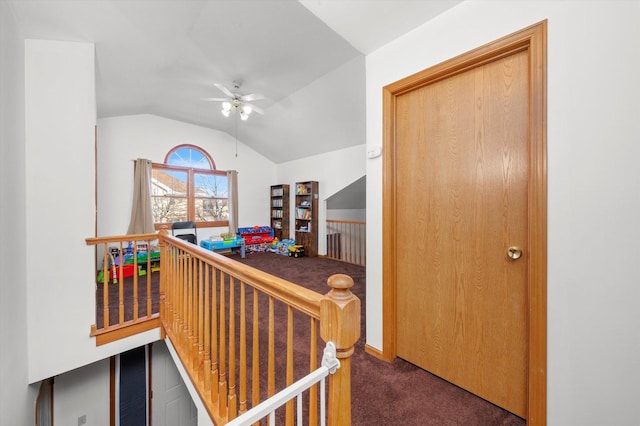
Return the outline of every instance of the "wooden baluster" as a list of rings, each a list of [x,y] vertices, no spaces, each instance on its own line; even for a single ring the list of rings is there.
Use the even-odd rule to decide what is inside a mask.
[[[228,392],[228,408],[227,417],[229,421],[236,417],[237,413],[236,379],[237,369],[235,335],[236,331],[235,308],[235,281],[233,277],[229,275],[229,338],[228,342],[229,348]]]
[[[315,371],[318,367],[317,338],[317,320],[311,316],[310,321],[310,361],[309,363],[311,372]],[[316,384],[309,389],[309,398],[308,402],[309,410],[309,426],[317,426],[318,422],[318,385]]]
[[[247,356],[246,313],[246,284],[241,280],[240,285],[240,337],[239,341],[240,345],[240,358],[239,362],[240,364],[239,379],[240,383],[239,402],[239,415],[247,411]]]
[[[211,392],[211,377],[210,338],[210,316],[211,312],[210,295],[210,286],[211,286],[209,273],[211,269],[211,266],[205,264],[204,281],[204,305],[203,309],[204,333],[204,358],[203,363],[205,392]]]
[[[198,280],[197,275],[198,269],[197,260],[194,256],[189,256],[190,270],[190,274],[189,279],[191,291],[190,308],[190,345],[189,350],[190,356],[189,361],[191,364],[193,371],[197,371],[198,365],[198,348],[199,344],[198,337],[198,310],[199,306],[198,301]]]
[[[227,397],[228,393],[226,378],[226,309],[225,282],[225,278],[222,271],[220,273],[220,304],[219,313],[220,317],[219,326],[219,370],[219,384],[218,411],[221,417],[226,417],[227,413]]]
[[[124,323],[124,277],[123,269],[124,265],[123,246],[121,240],[120,245],[120,254],[118,276],[118,280],[117,280],[119,288],[119,325]]]
[[[198,381],[204,382],[204,314],[205,308],[204,303],[204,269],[205,267],[202,260],[197,260],[198,268],[198,326],[198,330],[197,367],[197,373]]]
[[[180,290],[179,289],[179,267],[175,247],[171,246],[166,250],[170,255],[168,259],[170,263],[170,277],[172,290],[171,293],[171,300],[172,316],[167,320],[171,322],[173,333],[175,335],[177,328]],[[177,341],[173,341],[174,345],[177,344]]]
[[[146,273],[145,278],[146,276],[146,317],[150,318],[152,314],[151,279],[151,273],[152,273],[150,265],[151,253],[151,240],[146,240],[147,248],[147,256]]]
[[[287,332],[286,355],[286,386],[290,386],[293,382],[294,372],[293,347],[294,347],[293,334],[293,309],[289,304],[287,307]],[[286,411],[285,422],[287,426],[293,426],[294,416],[294,404],[292,399],[286,403],[285,413]]]
[[[269,296],[268,341],[268,391],[267,396],[270,397],[275,394],[275,327],[274,304],[274,300],[272,296]]]
[[[159,307],[160,317],[163,322],[162,333],[163,337],[164,337],[166,325],[165,320],[169,315],[172,315],[169,309],[169,304],[167,299],[168,283],[170,268],[169,256],[167,252],[167,247],[165,238],[168,234],[165,226],[159,231],[160,237],[159,242],[160,257],[161,261],[165,262],[160,270],[159,297]],[[148,289],[148,313],[152,312],[151,311],[150,305],[151,301],[150,282],[149,280]],[[148,275],[151,277],[150,266],[148,270]],[[149,249],[151,248],[150,241],[149,242]],[[149,253],[149,260],[150,258],[150,251]]]
[[[176,248],[172,246],[171,250],[172,256],[174,291],[173,292],[174,296],[173,311],[173,329],[175,334],[174,345],[178,344],[179,334],[179,314],[181,307],[181,298],[182,294],[181,281],[181,272],[179,254]]]
[[[253,295],[253,327],[252,356],[252,408],[260,403],[260,362],[259,339],[259,291],[254,288]],[[255,424],[258,425],[259,421]]]
[[[212,404],[218,403],[219,395],[219,390],[218,386],[219,380],[218,357],[218,304],[217,299],[218,289],[216,268],[212,269],[211,309],[211,363],[212,361],[211,380],[212,385],[211,394],[211,400]]]
[[[111,270],[108,263],[107,252],[108,248],[107,243],[104,243],[103,264],[103,328],[105,329],[109,327],[109,284],[111,277]]]
[[[193,277],[194,272],[193,269],[193,259],[191,255],[185,254],[187,258],[186,260],[187,264],[187,303],[185,307],[187,330],[187,345],[185,346],[186,356],[185,363],[193,369],[193,354],[194,328],[193,314],[195,310],[194,301],[195,291]]]
[[[188,353],[184,353],[185,349],[189,347],[189,327],[190,297],[189,264],[187,255],[181,248],[181,254],[183,266],[183,275],[182,279],[183,291],[183,302],[181,314],[182,320],[182,353],[186,356],[182,357],[187,365],[189,361]]]
[[[132,275],[133,281],[133,321],[137,320],[139,316],[138,285],[138,260],[137,256],[138,250],[138,242],[134,240],[133,245],[133,277]]]
[[[328,284],[331,289],[320,303],[320,331],[322,339],[326,342],[333,341],[336,347],[337,355],[341,365],[335,374],[329,376],[328,414],[328,426],[351,426],[351,356],[354,350],[354,346],[360,336],[360,300],[348,290],[354,285],[353,278],[343,274],[337,274],[329,277]]]
[[[186,266],[184,256],[184,254],[180,248],[176,248],[179,265],[179,283],[180,305],[178,311],[178,316],[179,322],[177,331],[178,343],[181,349],[185,346],[184,338],[185,334],[184,330],[185,326],[184,322],[185,320],[186,290],[187,292],[185,275],[186,273]]]

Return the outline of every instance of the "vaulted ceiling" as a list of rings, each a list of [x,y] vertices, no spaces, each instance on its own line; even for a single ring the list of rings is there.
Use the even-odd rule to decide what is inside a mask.
[[[32,38],[95,43],[96,63],[97,110],[99,118],[136,114],[152,114],[227,132],[238,139],[274,162],[279,163],[365,143],[365,55],[457,4],[460,0],[201,0],[82,0],[2,0],[8,2],[25,38]],[[223,95],[213,84],[218,83],[231,88],[233,81],[242,81],[240,93],[264,93],[265,99],[252,102],[264,110],[264,115],[254,114],[246,121],[235,120],[235,114],[226,119],[220,112],[220,103],[201,101],[202,97],[219,97]]]

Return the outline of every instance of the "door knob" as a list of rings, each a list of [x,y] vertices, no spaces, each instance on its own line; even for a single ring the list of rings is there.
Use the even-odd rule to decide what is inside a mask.
[[[508,248],[507,253],[508,257],[513,260],[515,260],[519,259],[522,255],[522,250],[520,247],[516,246],[512,246]]]

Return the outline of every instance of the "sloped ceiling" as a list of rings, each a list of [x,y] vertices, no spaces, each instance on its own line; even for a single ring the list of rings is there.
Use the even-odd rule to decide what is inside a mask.
[[[364,55],[432,18],[460,1],[442,0],[299,1],[291,0],[171,0],[158,1],[136,0],[2,0],[8,2],[25,37],[34,38],[95,43],[96,57],[97,110],[99,118],[148,113],[224,131],[235,137],[235,114],[226,119],[220,112],[220,103],[202,102],[201,97],[217,97],[221,95],[214,82],[230,87],[235,80],[242,81],[241,93],[263,93],[266,99],[253,102],[265,110],[265,115],[254,114],[246,121],[238,121],[238,139],[274,162],[279,163],[365,143],[365,68]]]

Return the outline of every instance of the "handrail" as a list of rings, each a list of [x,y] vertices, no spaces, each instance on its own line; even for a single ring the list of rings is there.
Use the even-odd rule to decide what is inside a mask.
[[[200,395],[209,414],[216,424],[224,424],[276,393],[275,369],[278,362],[285,364],[285,387],[294,383],[294,353],[300,342],[294,342],[294,319],[296,311],[309,317],[309,347],[308,372],[317,369],[317,338],[335,342],[337,358],[341,361],[341,370],[329,378],[328,421],[330,426],[351,424],[351,411],[350,358],[360,334],[360,300],[350,292],[354,280],[345,275],[338,274],[328,278],[329,292],[323,295],[171,236],[164,230],[160,231],[160,241],[162,264],[161,274],[160,309],[163,326]],[[310,392],[309,424],[317,424],[317,402],[312,402],[318,391],[315,386]],[[286,403],[286,425],[293,425],[293,402]],[[283,304],[287,315],[276,322],[275,303]],[[260,370],[259,358],[267,358],[267,372]],[[267,348],[260,351],[260,337],[265,335]],[[259,326],[261,312],[265,312],[263,319],[267,326]],[[260,307],[260,298],[265,298],[268,305]],[[278,338],[277,329],[287,337]],[[247,393],[251,393],[251,403],[247,399]],[[286,355],[277,358],[276,353]],[[249,328],[253,336],[249,339]]]
[[[169,338],[210,416],[217,425],[225,424],[299,379],[301,366],[309,372],[316,370],[320,356],[316,345],[319,340],[334,342],[341,369],[329,377],[328,408],[328,425],[351,425],[350,358],[360,334],[360,300],[351,293],[353,279],[341,273],[328,278],[329,292],[324,295],[243,264],[170,235],[164,228],[158,234],[87,238],[87,244],[103,248],[102,269],[108,271],[110,266],[109,247],[115,243],[121,254],[127,241],[133,241],[132,253],[138,253],[138,243],[147,244],[146,249],[152,251],[152,243],[159,243],[159,311],[132,321],[122,321],[122,314],[115,325],[109,325],[109,299],[104,300],[105,330],[91,329],[98,345],[155,327],[161,327],[162,335]],[[118,286],[109,283],[107,278],[98,288],[107,297],[110,289],[118,289],[119,312],[122,312],[124,280],[121,261],[117,269]],[[308,419],[310,425],[318,424],[317,386],[313,386],[309,391]],[[294,424],[293,401],[286,403],[286,425]],[[127,282],[137,288],[139,277],[135,273]],[[138,266],[138,255],[129,254],[136,270]],[[147,274],[147,295],[151,294],[151,277]],[[308,336],[308,346],[306,350],[299,336]],[[146,256],[147,270],[151,269],[151,256]]]

